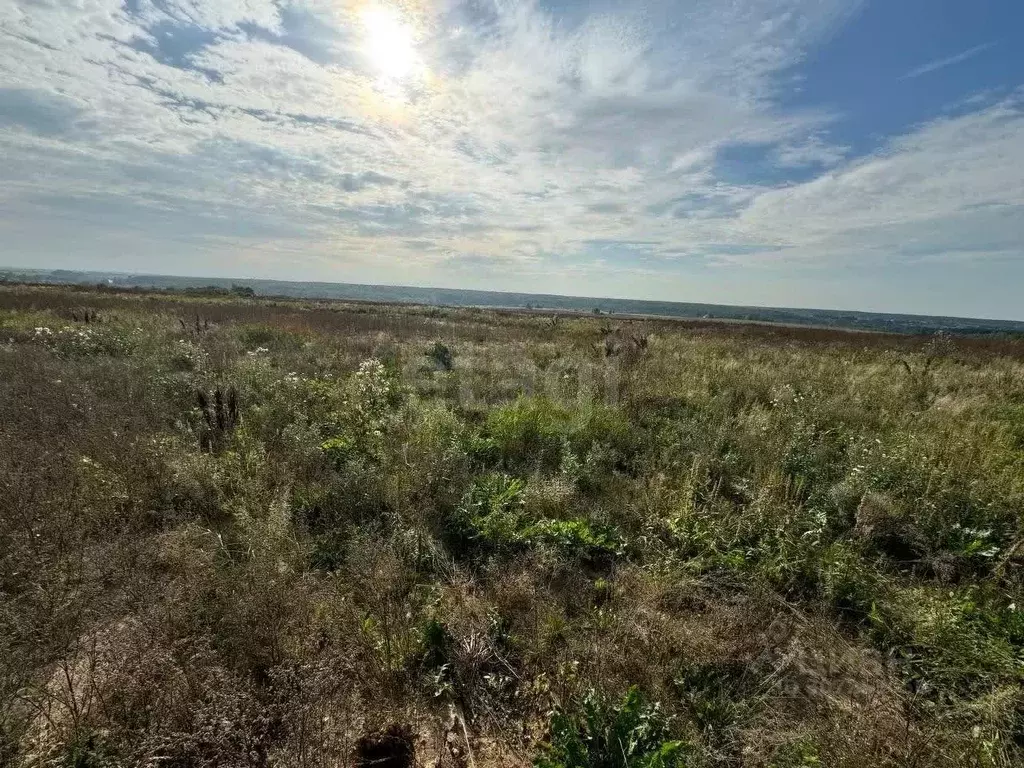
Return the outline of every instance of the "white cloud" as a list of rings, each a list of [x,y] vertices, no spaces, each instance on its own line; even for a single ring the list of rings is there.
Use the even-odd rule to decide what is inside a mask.
[[[904,75],[902,79],[913,79],[966,61],[988,50],[994,46],[996,42],[987,42],[973,47],[954,55],[929,62],[912,70]]]
[[[835,145],[827,142],[818,136],[812,136],[805,140],[797,143],[789,143],[780,145],[775,152],[775,161],[783,168],[803,168],[815,166],[829,168],[839,164],[846,158],[850,151],[849,147]]]
[[[909,259],[939,258],[945,242],[953,254],[1007,254],[1019,232],[1012,214],[1024,201],[1019,170],[1024,150],[1020,101],[1010,100],[925,126],[866,159],[848,160],[849,150],[825,139],[833,114],[779,109],[775,99],[796,64],[837,30],[861,4],[840,0],[695,0],[686,4],[657,0],[639,11],[614,4],[583,6],[561,20],[530,0],[393,0],[410,26],[427,74],[403,82],[381,76],[358,37],[358,13],[367,0],[80,0],[75,4],[14,0],[0,7],[0,170],[7,228],[28,254],[64,254],[69,242],[54,234],[78,226],[103,237],[79,238],[84,266],[112,242],[134,242],[138,253],[168,253],[167,241],[217,255],[225,265],[259,251],[259,270],[272,269],[274,252],[289,266],[280,275],[442,283],[487,263],[511,276],[588,275],[595,292],[624,274],[611,245],[595,255],[593,242],[606,240],[654,275],[674,265],[836,263],[887,252]],[[778,168],[832,169],[808,183],[791,186],[726,182],[715,165],[718,151],[729,144],[764,145]]]
[[[1018,95],[975,113],[938,120],[889,143],[882,151],[801,185],[768,191],[758,195],[736,225],[744,231],[791,249],[786,255],[830,263],[830,257],[861,259],[875,251],[891,261],[944,250],[985,252],[1020,251],[1024,235],[1024,176],[1020,172],[1024,158],[1024,99]]]

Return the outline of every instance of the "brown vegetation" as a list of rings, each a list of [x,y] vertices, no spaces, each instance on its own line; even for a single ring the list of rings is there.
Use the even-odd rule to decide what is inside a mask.
[[[0,288],[0,764],[20,766],[536,766],[543,768],[710,766],[1012,766],[1024,760],[1022,521],[1024,499],[1024,349],[1016,339],[921,338],[803,328],[358,304],[175,296],[4,286]]]

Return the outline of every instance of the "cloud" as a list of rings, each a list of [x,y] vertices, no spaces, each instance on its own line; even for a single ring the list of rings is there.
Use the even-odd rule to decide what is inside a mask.
[[[0,127],[10,127],[22,129],[39,136],[57,136],[69,134],[75,127],[78,119],[82,114],[82,109],[73,101],[49,90],[25,88],[0,88]]]
[[[703,39],[684,75],[657,76],[651,65],[652,29],[633,18],[604,15],[567,30],[532,2],[497,6],[485,24],[468,24],[477,6],[453,4],[422,20],[424,48],[431,51],[438,81],[430,88],[385,94],[351,54],[350,17],[336,6],[292,5],[283,10],[270,2],[138,3],[123,8],[113,2],[91,0],[78,9],[41,6],[2,19],[4,30],[24,41],[2,61],[5,72],[28,83],[42,78],[73,95],[103,130],[68,163],[56,156],[68,192],[82,194],[93,185],[128,197],[152,193],[144,171],[116,172],[151,165],[164,195],[239,203],[257,218],[274,206],[290,209],[317,234],[329,222],[363,217],[362,230],[377,232],[433,229],[442,235],[499,229],[514,254],[575,247],[581,233],[638,226],[621,196],[698,180],[699,173],[661,168],[680,157],[703,157],[731,136],[786,137],[796,125],[817,119],[774,116],[751,96],[752,71],[741,67],[744,96],[717,93],[711,82],[722,74],[702,56],[719,56],[718,47]],[[798,53],[791,36],[802,32],[783,24],[777,46],[759,30],[777,11],[773,3],[756,2],[724,21],[706,4],[696,4],[687,18],[711,25],[715,36],[735,39],[737,24],[756,36],[756,46],[736,55],[763,59],[762,79],[789,61],[778,52],[780,45]],[[531,241],[510,242],[545,218],[551,223]],[[446,45],[454,18],[465,31],[457,45]],[[418,194],[449,202],[424,208],[409,198]],[[42,159],[40,147],[11,147],[11,152]],[[377,193],[372,203],[358,197],[372,187]]]
[[[819,136],[813,136],[801,142],[784,144],[777,146],[774,152],[775,163],[784,168],[805,168],[815,166],[825,168],[831,168],[841,163],[850,152],[850,148],[846,146],[840,146],[829,143]]]
[[[852,162],[804,184],[759,193],[739,219],[736,227],[762,239],[788,246],[784,258],[825,265],[841,262],[890,264],[913,261],[923,255],[936,256],[947,250],[984,259],[993,254],[1018,253],[1024,240],[1024,177],[1018,172],[1024,156],[1024,94],[1018,94],[981,111],[934,121],[914,132],[893,140],[874,155]]]
[[[823,109],[784,107],[781,98],[806,55],[829,39],[862,5],[844,0],[706,0],[580,5],[559,16],[533,0],[395,0],[424,67],[406,78],[389,77],[366,51],[362,4],[389,0],[81,0],[76,4],[13,0],[0,7],[0,69],[6,85],[0,92],[0,198],[26,252],[64,254],[76,225],[97,236],[77,239],[83,266],[105,258],[111,242],[140,254],[138,267],[159,272],[161,264],[143,264],[147,253],[169,253],[168,241],[239,264],[252,253],[259,270],[271,270],[278,253],[282,275],[438,284],[461,281],[488,262],[510,281],[588,279],[577,293],[616,289],[629,269],[662,276],[671,271],[847,263],[862,258],[940,259],[944,242],[960,258],[991,259],[1008,252],[1016,236],[1024,145],[1019,98],[967,105],[958,116],[921,126],[863,158],[828,137],[838,115]]]
[[[987,42],[973,47],[949,57],[932,61],[914,69],[904,75],[901,79],[913,79],[966,61],[990,49],[995,46],[996,42]]]

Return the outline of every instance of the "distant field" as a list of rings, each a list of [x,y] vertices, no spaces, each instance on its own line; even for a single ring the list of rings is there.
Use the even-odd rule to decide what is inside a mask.
[[[695,303],[645,301],[499,292],[352,284],[204,278],[114,273],[0,269],[0,280],[88,285],[105,284],[113,287],[176,290],[212,288],[229,291],[232,287],[248,288],[260,296],[311,299],[332,299],[415,304],[430,306],[513,308],[593,314],[597,312],[625,316],[732,320],[868,330],[902,333],[934,333],[939,331],[961,334],[1024,334],[1024,322],[875,313],[849,311],[731,306]]]
[[[645,317],[609,304],[620,316],[427,304],[470,302],[311,300],[0,284],[0,764],[18,766],[434,766],[571,768],[1017,766],[1024,761],[1024,340],[1011,334],[895,333],[797,325]]]

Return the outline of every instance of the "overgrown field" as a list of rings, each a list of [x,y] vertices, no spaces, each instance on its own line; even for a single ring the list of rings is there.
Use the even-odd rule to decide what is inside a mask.
[[[0,764],[18,766],[536,766],[540,768],[719,766],[1008,766],[1024,764],[1024,346],[1019,341],[900,337],[795,329],[418,308],[147,295],[4,286],[0,296]]]

